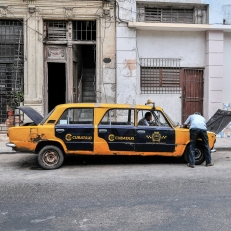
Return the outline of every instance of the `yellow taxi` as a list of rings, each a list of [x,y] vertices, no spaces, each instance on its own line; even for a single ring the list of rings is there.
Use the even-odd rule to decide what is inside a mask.
[[[9,128],[8,133],[9,141],[6,145],[18,152],[34,153],[38,154],[38,161],[41,167],[45,169],[54,169],[58,168],[63,164],[65,155],[128,155],[132,156],[136,155],[149,156],[168,156],[179,157],[184,156],[186,162],[188,161],[189,145],[190,141],[188,128],[183,128],[178,124],[174,123],[168,115],[164,112],[162,108],[158,107],[153,104],[149,105],[108,104],[100,103],[75,103],[71,104],[64,104],[56,106],[49,114],[43,117],[31,107],[21,106],[18,109],[28,116],[32,121],[18,126]],[[200,140],[198,140],[196,151],[195,164],[200,164],[204,162],[205,158],[204,150]],[[216,140],[216,134],[208,131],[209,143],[210,150],[212,149]],[[147,112],[151,115],[151,121],[148,121],[149,126],[142,122]]]

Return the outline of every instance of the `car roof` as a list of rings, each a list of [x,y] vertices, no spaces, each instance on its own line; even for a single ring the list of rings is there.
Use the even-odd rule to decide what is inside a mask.
[[[99,108],[125,108],[138,109],[142,109],[151,110],[153,107],[154,106],[142,105],[122,104],[118,104],[102,103],[69,103],[67,104],[61,104],[56,106],[56,108],[60,108],[75,107],[83,107],[90,108],[88,107]],[[160,110],[162,110],[163,109],[155,105],[155,109]]]

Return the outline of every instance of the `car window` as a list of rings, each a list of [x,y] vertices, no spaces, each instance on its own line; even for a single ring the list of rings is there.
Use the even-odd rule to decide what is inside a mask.
[[[144,121],[143,123],[143,121],[145,117],[145,115],[147,112],[151,112],[152,116],[151,121],[147,122],[151,125],[156,126],[168,126],[168,127],[170,126],[168,122],[162,112],[157,110],[151,110],[153,111],[145,110],[138,110],[138,116],[137,114],[138,122],[138,126],[146,126]]]
[[[132,109],[110,109],[112,110],[108,110],[102,119],[100,123],[100,125],[134,125],[134,110]]]
[[[64,111],[64,112],[60,118],[58,122],[58,124],[93,124],[93,109],[85,108],[72,108]]]

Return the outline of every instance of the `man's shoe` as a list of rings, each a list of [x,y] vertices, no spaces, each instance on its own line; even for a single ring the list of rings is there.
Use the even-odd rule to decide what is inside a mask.
[[[206,167],[213,166],[215,165],[212,163],[207,164],[205,165]]]
[[[192,168],[196,167],[195,166],[189,163],[188,162],[187,166]]]

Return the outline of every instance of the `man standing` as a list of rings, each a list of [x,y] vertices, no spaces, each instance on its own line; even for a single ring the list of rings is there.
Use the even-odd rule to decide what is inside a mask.
[[[204,117],[198,112],[193,113],[195,114],[189,116],[185,122],[183,126],[184,127],[188,127],[186,126],[190,124],[190,146],[189,163],[186,165],[189,167],[195,168],[195,150],[197,138],[199,137],[201,138],[203,143],[204,143],[205,151],[206,167],[215,165],[211,162],[211,157],[210,150],[208,142],[208,137],[207,132],[206,121]]]

